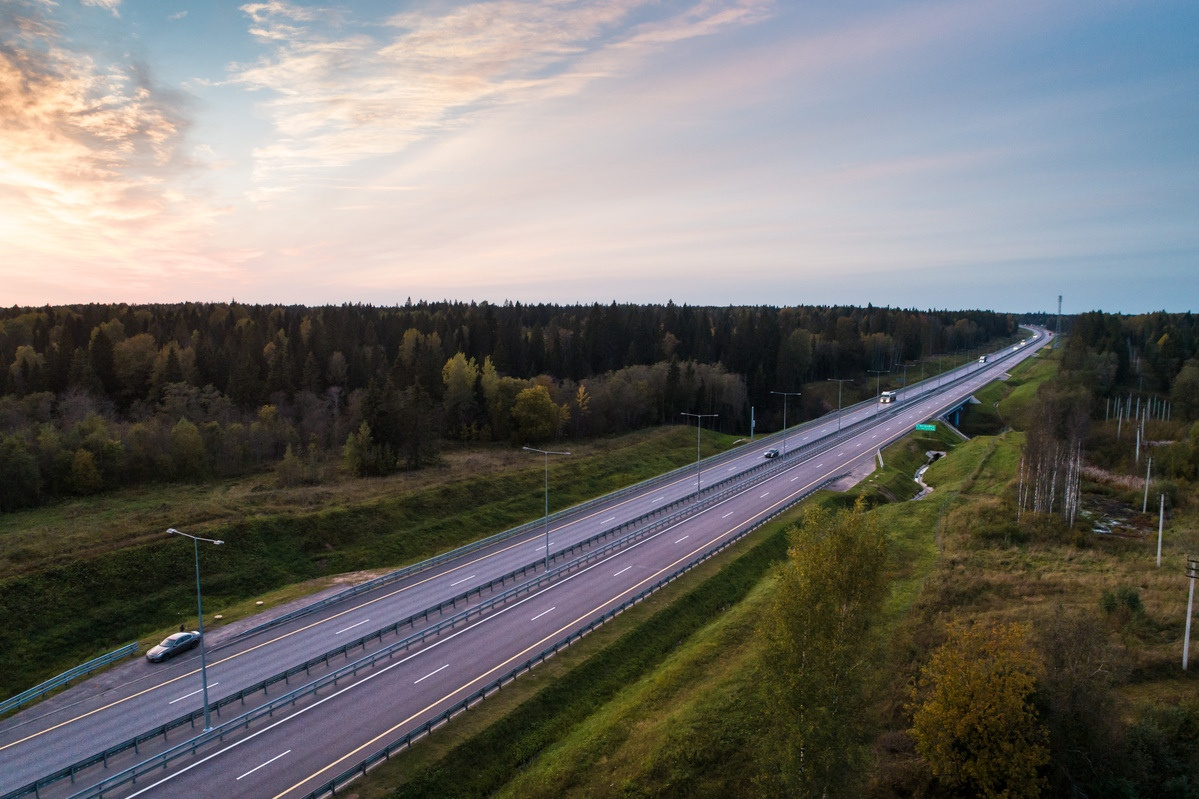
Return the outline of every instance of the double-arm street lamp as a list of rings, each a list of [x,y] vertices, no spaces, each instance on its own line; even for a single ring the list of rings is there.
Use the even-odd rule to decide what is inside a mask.
[[[851,382],[851,379],[837,379],[831,378],[827,381],[834,382],[838,382],[838,413],[837,417],[838,427],[837,429],[839,434],[841,431],[841,408],[842,384],[845,382]]]
[[[205,722],[204,729],[205,733],[211,729],[208,693],[208,684],[206,674],[206,643],[204,637],[202,601],[201,593],[200,570],[198,555],[198,542],[202,541],[216,545],[222,545],[225,541],[199,537],[170,528],[166,532],[171,535],[178,535],[193,539],[197,592],[197,603],[199,624],[202,689]]]
[[[700,414],[687,412],[683,412],[682,415],[696,418],[697,422],[697,504],[700,500],[701,484],[700,433],[703,418],[715,418],[719,414]]]
[[[789,392],[773,391],[773,389],[770,393],[784,396],[784,413],[783,428],[784,434],[782,455],[786,456],[787,430],[787,425],[786,421],[787,411],[787,397],[792,396],[800,396],[802,392]]]
[[[553,455],[571,456],[571,452],[557,451],[548,451],[530,447],[524,445],[523,450],[543,454],[545,463],[545,570],[548,574],[550,557],[548,495],[548,456]]]

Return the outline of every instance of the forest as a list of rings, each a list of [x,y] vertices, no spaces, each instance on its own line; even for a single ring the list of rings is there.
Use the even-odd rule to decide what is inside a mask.
[[[274,466],[284,482],[320,482],[343,469],[355,475],[384,474],[434,463],[444,441],[525,443],[613,434],[682,420],[681,412],[715,413],[714,429],[748,432],[751,406],[758,410],[759,431],[780,427],[778,391],[797,391],[806,383],[834,378],[861,379],[861,394],[871,394],[868,378],[916,361],[966,351],[1017,333],[1015,317],[987,311],[921,311],[866,307],[699,307],[667,305],[547,305],[410,302],[398,308],[351,305],[316,307],[229,304],[89,305],[0,309],[0,442],[0,512],[147,482],[233,476]],[[794,422],[832,410],[824,392],[809,392],[792,409]]]

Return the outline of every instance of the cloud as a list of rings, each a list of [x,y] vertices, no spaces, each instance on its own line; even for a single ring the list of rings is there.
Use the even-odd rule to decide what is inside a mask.
[[[190,125],[186,97],[158,86],[145,66],[134,62],[103,64],[91,54],[70,49],[56,22],[34,3],[13,3],[0,12],[0,107],[0,242],[4,253],[37,253],[94,259],[113,258],[130,265],[139,262],[139,250],[176,242],[220,213],[188,198],[180,186],[194,164],[183,148]]]
[[[179,20],[187,17],[189,12],[185,9],[173,14],[169,15],[168,18],[170,20]]]
[[[97,7],[110,11],[114,17],[119,17],[118,7],[120,6],[121,0],[83,0],[83,5]]]
[[[278,136],[254,151],[257,179],[266,182],[316,168],[339,167],[371,156],[400,153],[425,138],[464,127],[491,109],[575,93],[588,82],[620,72],[656,48],[765,19],[773,5],[765,0],[693,0],[672,11],[651,0],[502,0],[470,3],[449,9],[439,6],[396,14],[380,24],[361,24],[328,10],[298,7],[279,0],[242,6],[251,21],[250,32],[272,51],[256,63],[234,65],[228,82],[271,95],[262,104]]]

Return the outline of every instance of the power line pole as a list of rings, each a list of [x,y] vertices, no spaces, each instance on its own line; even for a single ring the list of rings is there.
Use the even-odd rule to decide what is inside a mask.
[[[1159,530],[1157,546],[1157,567],[1161,568],[1161,559],[1162,541],[1164,522],[1164,493],[1160,495],[1159,518]]]
[[[1199,576],[1199,556],[1193,556],[1187,555],[1186,575],[1190,581],[1185,629],[1183,659],[1183,669],[1187,671],[1189,650],[1192,611],[1195,581]]]
[[[1147,512],[1147,501],[1149,489],[1152,461],[1152,457],[1149,455],[1147,462],[1147,470],[1144,493],[1142,514]]]

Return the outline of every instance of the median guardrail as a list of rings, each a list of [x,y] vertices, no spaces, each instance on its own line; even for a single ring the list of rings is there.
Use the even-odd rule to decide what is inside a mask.
[[[188,741],[128,770],[134,772],[141,767],[158,768],[173,758],[195,750],[209,740],[220,739],[223,735],[287,704],[294,704],[297,699],[345,676],[374,665],[381,658],[390,657],[397,651],[408,648],[528,591],[534,590],[565,572],[572,571],[593,560],[667,526],[676,524],[685,518],[769,478],[791,466],[791,461],[829,449],[879,420],[878,416],[872,415],[846,426],[838,433],[833,433],[786,452],[782,457],[770,460],[706,487],[700,495],[691,494],[550,555],[550,562],[562,556],[591,546],[623,529],[634,527],[682,505],[688,505],[680,513],[672,514],[570,562],[544,573],[536,579],[519,585],[479,605],[457,614],[325,676]],[[451,607],[475,594],[480,594],[534,570],[544,562],[541,558],[534,562],[484,584],[480,585],[418,613],[257,683],[210,705],[219,714],[221,708],[239,700],[244,706],[246,696],[266,690],[279,681],[287,682],[302,671],[309,676],[313,667],[322,663],[328,668],[330,659],[342,655],[348,657],[351,650],[365,646],[371,640],[395,632],[423,617],[427,621],[431,614]],[[30,785],[4,795],[1,799],[15,799],[33,794],[59,780],[70,777],[73,783],[76,774],[102,761],[107,767],[108,759],[131,748],[136,752],[140,745],[160,736],[165,737],[171,730],[189,723],[194,727],[195,721],[203,716],[203,708],[184,716],[41,779]],[[509,531],[439,557],[447,559],[452,554],[458,554],[528,531],[514,527],[515,532]],[[639,490],[682,473],[694,470],[693,465],[629,487],[623,491]],[[317,604],[322,605],[343,599],[350,593],[360,593],[380,585],[376,580],[371,585],[363,584]],[[759,524],[806,497],[819,488],[837,479],[838,475],[803,493],[762,520]],[[75,796],[98,796],[122,783],[113,783],[121,774],[97,784],[99,793],[82,793]],[[954,384],[974,373],[966,370],[943,387]],[[536,529],[545,523],[543,519],[521,527]],[[590,503],[583,504],[554,515],[577,511]],[[733,541],[754,529],[755,525],[738,534]],[[782,438],[782,431],[762,439]],[[850,407],[874,404],[872,399]],[[420,570],[410,566],[407,574]],[[306,608],[295,615],[314,610]],[[124,780],[135,779],[136,772]],[[717,456],[710,465],[714,465],[721,456]]]
[[[123,658],[137,651],[140,646],[136,641],[71,669],[0,703],[0,714],[19,707],[56,689],[79,677],[83,676]]]
[[[579,550],[590,550],[584,555],[544,573],[534,580],[520,584],[490,599],[409,636],[345,667],[354,673],[399,650],[408,648],[545,584],[590,562],[660,530],[676,524],[704,509],[767,479],[787,467],[775,460],[766,462],[740,475],[719,481],[704,489],[704,495],[698,502],[694,495],[684,497],[551,554],[550,563]],[[209,710],[220,716],[222,709],[234,703],[244,704],[247,698],[261,692],[265,695],[270,687],[280,682],[290,685],[290,678],[302,673],[309,677],[312,669],[321,665],[328,668],[331,660],[360,648],[364,650],[369,642],[392,634],[456,607],[458,603],[494,590],[537,570],[546,561],[540,559],[484,583],[479,584],[443,601],[221,698],[209,704]],[[16,799],[33,794],[63,779],[74,781],[77,774],[99,763],[107,766],[109,759],[161,737],[165,740],[169,733],[182,726],[194,726],[204,715],[204,709],[200,708],[40,778],[34,782],[4,795],[0,799]],[[273,708],[277,703],[290,704],[304,692],[317,690],[321,685],[300,689],[270,703]],[[598,549],[590,549],[604,539],[629,530],[621,537]],[[847,435],[861,423],[845,428]],[[747,482],[744,475],[753,473]]]
[[[796,497],[793,502],[743,529],[734,536],[707,550],[671,574],[664,577],[615,608],[611,609],[585,625],[433,717],[414,730],[393,741],[306,795],[303,799],[320,799],[329,795],[336,796],[337,791],[375,766],[390,759],[392,755],[411,747],[413,743],[502,688],[509,683],[581,638],[709,559],[741,540],[745,536],[794,504],[842,476],[836,475]]]
[[[181,756],[193,755],[204,746],[220,741],[228,734],[289,705],[294,705],[297,700],[374,665],[379,661],[456,625],[516,596],[535,590],[563,572],[580,568],[582,559],[591,562],[604,554],[597,551],[562,566],[533,580],[509,590],[487,602],[488,608],[473,607],[442,622],[328,674],[310,683],[142,762],[73,795],[69,799],[101,799],[105,794],[165,765]],[[630,599],[596,619],[452,707],[401,740],[403,748],[470,705],[475,703],[569,644],[737,541],[787,508],[842,476],[836,475],[798,495],[791,502],[743,529],[731,538],[709,549],[670,575],[662,578]],[[365,773],[360,764],[334,779],[329,785],[347,782],[347,774]],[[2,799],[12,799],[30,794],[28,789],[20,793],[6,794]],[[313,797],[333,791],[333,787],[323,787],[309,796]],[[379,761],[377,753],[366,760],[372,764]],[[389,757],[398,747],[394,744],[387,748]],[[665,519],[654,527],[667,524]],[[605,550],[618,543],[613,541]]]
[[[766,480],[790,466],[773,460],[707,487],[700,498],[690,495],[552,554],[550,562],[562,556],[589,547],[623,529],[642,525],[621,537],[519,585],[400,640],[214,728],[221,735],[246,725],[327,685],[358,672],[475,617],[538,588],[649,535],[675,525],[694,514]],[[330,660],[366,646],[369,641],[381,638],[428,617],[506,583],[540,567],[544,561],[539,560],[472,588],[423,611],[361,637],[211,703],[208,708],[219,716],[222,709],[238,701],[244,706],[246,698],[280,682],[288,683],[302,672],[308,677],[316,666],[330,667]],[[0,799],[21,799],[68,777],[73,783],[77,774],[102,762],[107,767],[109,759],[131,749],[137,752],[140,746],[185,725],[195,726],[205,712],[200,708],[48,775],[24,787],[3,795]],[[207,732],[129,769],[99,783],[100,795],[150,769],[159,768],[172,759],[192,752],[213,734]],[[876,420],[872,417],[844,428],[843,435],[851,435],[859,428]],[[827,448],[837,444],[823,439],[802,449],[811,451],[817,443]],[[800,448],[788,453],[787,460],[800,456]],[[685,506],[673,514],[668,511],[675,506]],[[810,490],[794,501],[810,494]]]
[[[366,581],[242,631],[228,640],[237,641],[312,613],[404,578],[440,565],[489,546],[543,528],[547,520],[543,517],[537,519]],[[571,516],[585,512],[602,503],[650,489],[658,485],[671,482],[695,470],[695,464],[690,464],[556,512],[549,515],[549,523],[553,524]],[[738,450],[730,450],[700,461],[701,468],[711,468],[722,462],[739,456]],[[785,434],[790,435],[823,423],[823,417],[790,428]],[[783,439],[784,431],[779,431],[759,438],[758,444]],[[875,400],[869,399],[841,409],[842,414],[873,404]]]

